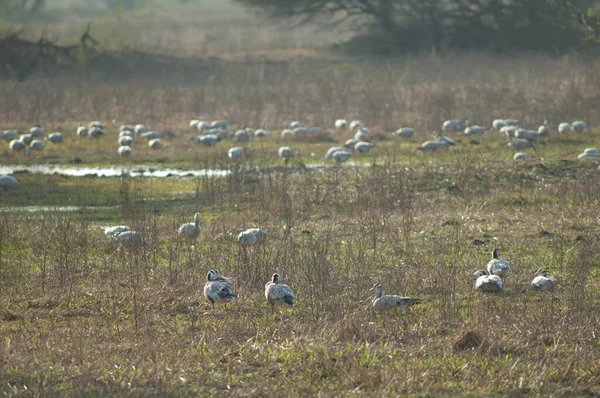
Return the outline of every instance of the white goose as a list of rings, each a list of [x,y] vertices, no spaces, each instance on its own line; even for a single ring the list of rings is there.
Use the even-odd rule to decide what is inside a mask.
[[[126,145],[122,145],[118,148],[118,152],[119,156],[124,157],[129,157],[132,153],[132,149],[130,146]]]
[[[335,122],[335,128],[338,129],[346,129],[348,126],[348,121],[345,119],[337,119]]]
[[[131,248],[142,247],[144,244],[142,236],[139,232],[130,230],[128,231],[122,232],[112,236],[111,239],[117,243],[121,246],[127,248]]]
[[[2,133],[2,138],[7,141],[10,141],[16,139],[18,135],[18,132],[14,130],[7,130]]]
[[[532,288],[536,290],[543,291],[549,290],[553,288],[556,282],[555,278],[548,275],[546,270],[542,269],[537,269],[534,275],[535,276],[531,283]]]
[[[279,282],[279,275],[276,273],[274,273],[271,280],[265,285],[265,296],[267,300],[271,305],[273,310],[276,305],[281,305],[294,306],[295,300],[295,296],[293,292],[290,287],[285,284]]]
[[[518,152],[514,154],[513,159],[514,160],[516,161],[521,160],[525,160],[529,159],[529,155],[526,153],[522,152]]]
[[[567,134],[571,132],[571,126],[569,123],[563,122],[564,123],[560,123],[558,127],[558,132],[561,134]]]
[[[338,164],[342,163],[348,160],[352,155],[351,153],[344,150],[340,151],[337,151],[333,153],[332,157],[334,161]]]
[[[286,146],[284,147],[280,147],[278,151],[279,156],[283,159],[284,163],[288,163],[290,159],[294,158],[294,153],[291,147]]]
[[[27,155],[26,145],[24,142],[20,140],[15,139],[11,141],[10,140],[9,146],[12,152],[22,152]]]
[[[108,227],[104,228],[104,235],[112,239],[115,236],[121,233],[125,232],[130,231],[130,228],[126,226],[116,226],[112,227]]]
[[[187,241],[191,243],[195,243],[199,236],[201,231],[200,222],[200,212],[196,212],[194,218],[194,223],[188,223],[181,225],[178,231],[178,235],[183,238]]]
[[[368,153],[375,145],[371,143],[367,142],[357,142],[354,146],[354,150],[358,152],[359,153]]]
[[[496,275],[490,275],[485,271],[476,271],[473,276],[473,279],[475,279],[475,284],[474,289],[482,291],[488,293],[495,293],[500,292],[503,288],[503,283],[500,277]]]
[[[258,244],[264,243],[266,241],[267,237],[270,233],[270,230],[256,228],[252,228],[241,232],[238,236],[238,243],[243,246],[252,246]]]
[[[65,138],[63,134],[56,132],[49,135],[48,134],[47,140],[52,143],[55,144],[63,143],[65,140]]]
[[[370,290],[376,290],[376,295],[372,302],[372,306],[373,310],[377,311],[381,311],[392,310],[402,308],[408,308],[416,304],[420,304],[422,300],[415,298],[404,297],[397,295],[383,295],[382,288],[381,284],[377,283]]]
[[[587,125],[584,121],[574,121],[571,125],[571,129],[577,133],[581,133],[585,130],[588,130],[589,132],[589,129]]]
[[[414,129],[409,127],[405,127],[398,129],[395,133],[395,135],[399,138],[413,138],[415,134]]]
[[[526,149],[530,147],[535,149],[536,148],[534,143],[528,140],[524,139],[515,139],[511,141],[506,144],[513,149],[518,150]]]
[[[228,157],[231,159],[236,160],[242,158],[242,157],[244,154],[244,148],[242,147],[233,147],[228,150]]]
[[[332,159],[334,153],[340,151],[344,151],[344,148],[342,147],[330,147],[327,151],[323,159],[323,161],[327,161],[331,159]]]
[[[219,275],[219,271],[216,269],[211,269],[207,275],[207,281],[204,287],[204,295],[211,304],[213,310],[216,304],[224,303],[224,307],[227,311],[227,303],[236,299],[238,295],[233,293],[232,286],[229,280]]]
[[[489,275],[496,275],[500,277],[505,278],[510,272],[510,264],[507,259],[499,258],[499,249],[494,247],[493,252],[493,256],[492,260],[488,263],[486,268]]]

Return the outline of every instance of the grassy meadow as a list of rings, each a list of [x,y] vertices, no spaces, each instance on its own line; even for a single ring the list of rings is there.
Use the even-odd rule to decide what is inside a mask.
[[[600,79],[596,62],[581,56],[459,54],[406,57],[391,60],[356,58],[328,52],[328,46],[344,39],[306,27],[294,31],[266,22],[218,1],[155,10],[121,11],[111,16],[104,10],[73,8],[67,18],[58,10],[48,10],[47,33],[75,39],[91,16],[108,47],[194,58],[201,68],[185,76],[176,62],[172,74],[137,78],[35,77],[24,82],[0,81],[0,130],[24,130],[39,122],[47,132],[61,131],[68,140],[26,157],[0,142],[1,166],[43,164],[68,167],[137,167],[227,170],[222,177],[75,177],[18,172],[19,189],[0,192],[0,393],[9,396],[424,396],[512,396],[575,397],[600,395],[600,185],[598,159],[577,160],[585,147],[599,147]],[[453,134],[458,145],[436,154],[413,151],[449,118],[466,118],[488,128],[494,118],[518,118],[523,126],[536,129],[546,118],[552,130],[524,162],[514,162],[505,138],[493,129],[476,138]],[[266,123],[272,137],[243,144],[249,155],[235,164],[228,159],[227,150],[235,145],[229,138],[210,148],[192,145],[189,121],[201,115],[257,128]],[[336,118],[361,119],[370,129],[376,148],[339,166],[322,164],[327,148],[343,144],[353,133],[332,128]],[[485,267],[496,245],[513,266],[502,293],[488,296],[473,289],[472,272]],[[140,123],[168,135],[161,150],[153,150],[137,138],[130,159],[118,158],[117,136],[121,123]],[[207,272],[215,267],[231,281],[240,298],[224,309],[211,310],[202,294]],[[423,303],[408,310],[382,314],[371,312],[372,284],[381,282],[385,293],[421,298]],[[276,271],[297,295],[297,306],[272,311],[264,296],[264,285]],[[127,225],[144,235],[145,247],[134,250],[119,249],[103,233],[102,226]],[[317,139],[284,141],[278,136],[285,121],[299,120],[327,131]],[[273,231],[264,245],[243,250],[236,242],[238,232],[256,226]],[[174,234],[181,223],[192,222],[195,211],[200,211],[202,231],[196,247],[189,247]],[[534,292],[529,287],[535,270],[543,267],[559,281],[554,291]],[[99,140],[75,137],[76,126],[100,119],[107,127]],[[132,22],[129,29],[140,29],[135,42],[120,42],[109,35],[120,18]],[[560,137],[555,130],[559,122],[585,119],[592,131]],[[297,155],[287,166],[277,156],[278,147],[290,145]],[[400,141],[392,133],[401,126],[415,127],[416,138]]]

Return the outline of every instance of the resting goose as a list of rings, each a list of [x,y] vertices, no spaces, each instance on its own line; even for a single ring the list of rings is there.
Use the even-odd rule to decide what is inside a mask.
[[[534,275],[535,276],[531,283],[533,289],[541,291],[545,291],[553,288],[555,284],[556,280],[552,276],[548,276],[547,272],[543,269],[537,269]]]
[[[499,248],[493,248],[493,258],[487,265],[487,271],[489,275],[496,275],[500,277],[504,278],[509,275],[510,269],[510,263],[505,259],[498,257],[499,252]]]
[[[416,298],[403,297],[396,295],[383,295],[382,290],[381,284],[377,283],[370,290],[376,290],[376,296],[372,302],[372,306],[373,310],[377,311],[381,311],[397,309],[402,308],[408,308],[413,305],[421,303],[421,300]]]
[[[271,280],[265,285],[265,296],[268,301],[271,305],[272,309],[277,305],[281,305],[294,306],[295,296],[292,290],[286,285],[282,283],[279,283],[279,275],[276,273],[274,273]]]
[[[482,291],[488,293],[495,293],[500,292],[503,288],[503,283],[500,277],[496,275],[490,275],[485,271],[476,271],[473,276],[475,280],[475,284],[474,289]]]
[[[236,299],[238,295],[233,293],[231,284],[229,280],[219,275],[219,271],[216,269],[211,269],[207,275],[207,282],[204,288],[204,294],[206,298],[211,304],[213,310],[215,305],[216,304],[223,303],[226,311],[227,309],[227,303]]]

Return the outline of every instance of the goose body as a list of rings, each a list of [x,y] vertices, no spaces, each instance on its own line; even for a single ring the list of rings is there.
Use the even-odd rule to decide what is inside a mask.
[[[499,258],[499,248],[494,248],[493,252],[493,256],[492,260],[488,263],[486,268],[489,275],[496,275],[500,277],[504,278],[509,275],[510,271],[510,264],[507,259]]]
[[[529,155],[526,153],[522,152],[518,152],[514,154],[513,159],[513,160],[517,161],[520,160],[524,160],[529,159]]]
[[[90,130],[95,128],[100,129],[104,129],[104,126],[98,121],[93,121],[89,123],[89,128]]]
[[[212,146],[216,145],[219,141],[219,140],[218,136],[211,134],[207,134],[209,135],[204,135],[199,137],[195,137],[193,141],[197,144],[202,144],[206,146]]]
[[[39,126],[34,126],[29,129],[29,134],[33,137],[42,137],[44,134],[44,130]]]
[[[288,128],[293,129],[299,128],[302,127],[302,123],[299,121],[292,121],[291,123],[290,121]]]
[[[518,126],[514,125],[506,125],[500,129],[500,132],[505,135],[506,139],[510,139],[515,137],[516,131],[518,130]]]
[[[156,138],[149,141],[148,146],[152,149],[159,149],[163,147],[163,146],[162,142],[160,138]]]
[[[560,123],[558,127],[558,132],[561,134],[567,134],[571,132],[571,126],[569,123],[563,122],[564,123]]]
[[[395,133],[395,135],[399,138],[413,138],[415,134],[414,129],[413,129],[409,127],[405,127],[398,129]]]
[[[63,134],[56,132],[48,135],[47,140],[52,143],[55,144],[63,143],[65,140],[65,138]]]
[[[450,132],[448,131],[455,132],[460,130],[465,127],[465,122],[461,120],[447,120],[443,123],[442,127],[442,131],[445,132]]]
[[[540,136],[537,131],[518,128],[515,133],[515,138],[520,139],[525,139],[530,141],[534,141],[539,140]]]
[[[229,158],[234,160],[239,159],[244,155],[244,151],[243,147],[234,147],[229,149],[228,154]]]
[[[124,157],[129,157],[132,153],[132,149],[130,146],[126,145],[122,145],[118,148],[118,152],[119,156]]]
[[[231,122],[224,120],[215,120],[210,124],[210,128],[219,128],[224,129],[230,126],[231,124]]]
[[[281,305],[294,306],[295,300],[295,296],[293,292],[289,286],[285,284],[279,282],[279,276],[276,272],[272,277],[272,278],[265,286],[265,296],[267,300],[273,307],[277,305]]]
[[[550,131],[549,127],[545,124],[539,126],[537,132],[539,135],[543,137],[548,135]]]
[[[243,246],[251,246],[265,242],[270,232],[269,230],[256,228],[252,228],[241,232],[238,236],[238,243]]]
[[[211,303],[213,310],[216,303],[217,304],[224,304],[226,309],[226,305],[237,298],[237,295],[233,293],[232,285],[228,279],[220,276],[219,271],[215,269],[211,269],[208,273],[207,277],[207,281],[204,287],[204,297]]]
[[[420,151],[426,152],[432,152],[442,150],[447,148],[451,146],[448,142],[441,140],[432,140],[424,142],[420,147],[415,148]]]
[[[488,293],[496,293],[500,292],[503,288],[503,283],[500,277],[496,275],[490,275],[485,271],[478,271],[474,273],[475,284],[474,288],[477,290]]]
[[[127,124],[122,124],[120,127],[119,132],[128,131],[132,133],[134,132],[134,126]]]
[[[382,288],[380,284],[375,284],[371,290],[376,290],[376,295],[372,302],[372,306],[373,310],[378,311],[387,311],[396,309],[407,308],[411,307],[413,305],[421,303],[421,300],[416,298],[404,297],[397,295],[383,295]]]
[[[131,230],[119,233],[112,236],[111,239],[120,245],[126,248],[132,248],[139,247],[143,246],[143,239],[141,234],[135,231]]]
[[[118,141],[119,145],[122,146],[129,146],[133,144],[134,140],[134,138],[130,136],[126,135],[127,136],[121,136]]]
[[[531,283],[532,288],[535,290],[544,291],[549,290],[553,288],[556,282],[554,277],[548,275],[546,271],[542,269],[538,269],[534,274],[534,278]]]
[[[344,129],[348,127],[348,121],[345,119],[337,119],[334,124],[336,129]]]
[[[200,222],[200,212],[196,212],[194,219],[194,223],[188,223],[181,225],[178,230],[178,234],[186,240],[191,242],[195,242],[199,236],[201,231]]]
[[[574,121],[571,125],[571,129],[577,133],[580,133],[584,131],[585,130],[589,130],[589,129],[587,125],[584,121]]]
[[[365,142],[359,142],[354,145],[354,150],[359,153],[366,153],[370,151],[375,145],[371,143]]]
[[[104,233],[106,237],[112,238],[117,235],[124,232],[130,231],[130,228],[126,226],[115,226],[113,227],[108,227],[104,228]]]
[[[361,127],[362,127],[362,121],[358,120],[354,120],[350,122],[349,126],[351,130],[356,130]]]
[[[236,132],[234,136],[234,143],[242,143],[249,142],[253,136],[252,132],[246,129],[241,129]]]
[[[163,134],[159,132],[155,131],[151,131],[140,134],[140,137],[149,141],[162,138],[163,136]]]
[[[7,130],[2,133],[2,138],[8,141],[10,141],[16,139],[18,135],[18,132],[14,130]]]
[[[323,159],[323,161],[327,161],[331,159],[332,159],[334,153],[340,151],[344,151],[344,148],[342,147],[332,147],[330,148],[329,148],[325,155]]]
[[[358,141],[366,141],[370,140],[370,136],[368,132],[365,130],[361,128],[359,128],[356,132],[353,138]]]
[[[2,175],[4,176],[0,176],[0,188],[7,190],[10,189],[14,189],[18,187],[19,183],[17,179],[12,176],[8,175]]]
[[[535,149],[535,144],[532,142],[528,140],[524,139],[515,139],[511,141],[506,144],[513,149],[518,150],[526,149],[531,147]]]
[[[45,141],[37,140],[33,140],[30,144],[29,149],[30,154],[32,150],[33,151],[42,151],[45,149],[46,145],[44,142]]]
[[[147,130],[146,126],[142,124],[138,124],[134,126],[134,132],[139,135],[145,133]]]
[[[356,140],[352,138],[353,139],[348,139],[344,144],[344,148],[348,149],[353,150],[355,145],[360,142]]]
[[[289,160],[290,159],[294,157],[294,153],[291,147],[286,147],[288,146],[284,147],[280,147],[278,151],[279,156],[282,158],[285,163],[287,163]]]
[[[484,134],[486,130],[484,127],[475,125],[476,126],[470,126],[466,128],[465,127],[464,134],[467,135],[480,135]]]
[[[88,135],[91,138],[99,139],[98,138],[103,135],[103,129],[98,127],[93,127],[89,130]]]
[[[19,137],[19,140],[23,142],[27,145],[30,145],[33,139],[31,135],[32,134],[24,134]]]
[[[578,159],[593,159],[598,158],[598,153],[589,152],[587,153],[585,152],[578,155]]]
[[[12,151],[17,152],[22,151],[20,152],[26,153],[26,146],[25,142],[16,139],[11,141],[10,140],[9,147],[11,150]]]
[[[352,155],[351,153],[346,151],[347,150],[343,150],[341,151],[337,151],[333,153],[332,158],[337,164],[342,163],[348,160]]]

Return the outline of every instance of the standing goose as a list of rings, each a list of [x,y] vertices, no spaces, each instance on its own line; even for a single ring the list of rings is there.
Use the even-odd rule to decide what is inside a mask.
[[[536,290],[543,291],[549,290],[553,288],[555,284],[556,280],[552,276],[548,276],[547,271],[543,269],[537,269],[534,275],[535,276],[531,283],[532,288]]]
[[[201,231],[200,222],[200,212],[196,212],[194,219],[194,223],[188,223],[181,225],[178,231],[178,235],[183,238],[190,243],[193,244],[195,243],[199,236]]]
[[[503,283],[500,277],[496,275],[490,275],[485,271],[476,271],[473,276],[473,279],[475,279],[475,284],[474,289],[482,291],[488,293],[496,293],[500,292],[503,288]]]
[[[233,293],[231,284],[229,280],[219,275],[219,271],[216,269],[211,269],[207,275],[207,281],[204,288],[204,294],[206,298],[211,304],[213,310],[215,305],[223,302],[225,310],[227,310],[227,303],[236,299],[238,295]]]
[[[268,301],[271,305],[273,310],[276,305],[281,305],[294,306],[295,296],[292,290],[285,284],[279,282],[279,275],[276,273],[274,273],[271,280],[265,285],[265,296]]]
[[[376,296],[372,302],[372,306],[373,310],[378,311],[392,310],[402,308],[408,308],[413,305],[421,303],[421,299],[405,297],[403,297],[396,295],[383,295],[382,290],[381,284],[377,283],[370,290],[376,290]]]
[[[496,275],[504,279],[509,274],[510,270],[510,264],[507,259],[499,258],[498,253],[499,255],[499,250],[497,247],[493,249],[493,258],[487,265],[487,271],[489,275]]]

